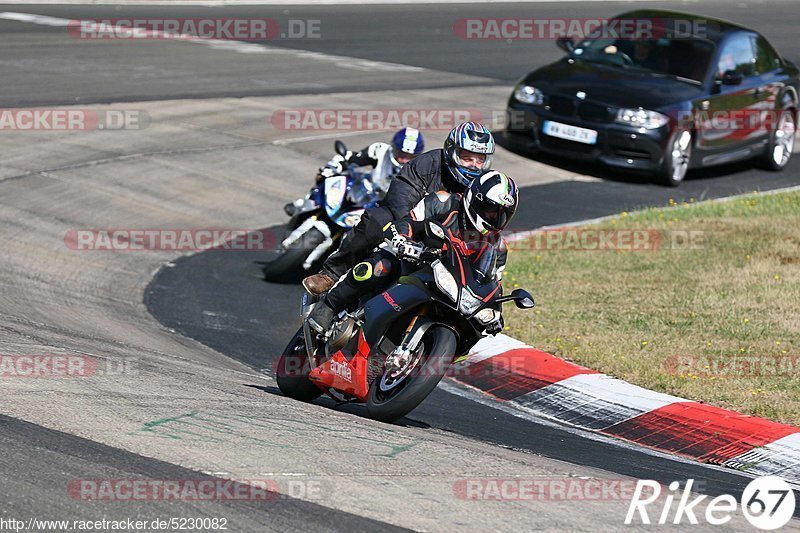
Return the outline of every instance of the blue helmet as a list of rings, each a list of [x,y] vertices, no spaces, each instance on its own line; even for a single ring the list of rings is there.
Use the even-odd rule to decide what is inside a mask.
[[[450,170],[453,177],[463,186],[468,187],[474,179],[483,174],[483,172],[491,168],[491,157],[495,150],[495,142],[491,132],[480,123],[472,122],[466,122],[459,125],[450,132],[444,144],[445,162]],[[486,155],[480,166],[467,165],[460,157],[460,150]]]
[[[393,150],[392,157],[392,163],[399,167],[409,160],[415,156],[423,152],[424,148],[424,140],[420,131],[414,128],[407,127],[396,132],[392,139],[391,144]],[[404,159],[407,161],[398,161],[398,159]]]

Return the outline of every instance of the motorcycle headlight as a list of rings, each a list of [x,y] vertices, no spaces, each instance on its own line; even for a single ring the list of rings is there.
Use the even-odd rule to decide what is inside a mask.
[[[667,124],[669,120],[667,116],[655,111],[647,110],[642,108],[634,109],[623,108],[619,110],[616,118],[616,122],[646,129],[657,129]]]
[[[438,288],[454,302],[458,301],[458,286],[453,276],[439,260],[432,263],[432,267],[434,275],[435,282]]]
[[[514,93],[514,98],[519,101],[525,103],[537,105],[542,105],[544,100],[544,94],[538,89],[532,86],[523,84],[520,84],[516,86]]]
[[[461,298],[459,302],[459,312],[465,315],[471,315],[481,306],[483,302],[469,291],[466,287],[461,294]]]
[[[475,317],[480,323],[485,325],[493,322],[499,319],[500,314],[496,309],[486,308],[477,313]]]

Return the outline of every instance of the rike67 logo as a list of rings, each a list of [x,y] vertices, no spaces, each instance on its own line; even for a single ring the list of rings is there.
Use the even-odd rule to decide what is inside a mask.
[[[694,525],[700,524],[699,518],[712,525],[724,525],[730,522],[740,504],[742,513],[750,524],[761,530],[776,530],[786,525],[795,513],[795,495],[791,486],[784,480],[775,476],[766,476],[755,479],[748,484],[738,502],[733,495],[723,494],[705,502],[705,512],[701,513],[702,503],[707,499],[707,495],[692,495],[693,479],[688,480],[681,491],[679,482],[675,481],[669,484],[667,494],[662,498],[662,487],[658,482],[650,480],[638,480],[624,523],[628,525],[636,522],[647,525],[654,523],[659,525],[672,524],[676,525],[688,523]],[[656,511],[655,515],[651,517],[648,511]],[[673,511],[673,503],[678,502]],[[638,513],[638,520],[634,519]]]

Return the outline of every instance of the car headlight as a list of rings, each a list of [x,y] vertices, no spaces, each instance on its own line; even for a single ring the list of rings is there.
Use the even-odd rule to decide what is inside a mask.
[[[643,108],[633,109],[624,108],[619,110],[616,118],[616,122],[630,125],[647,129],[657,129],[667,124],[669,120],[667,116],[658,112],[644,109]]]
[[[477,313],[475,317],[480,323],[485,325],[494,322],[500,318],[500,314],[496,309],[486,308]]]
[[[525,103],[537,105],[542,105],[544,100],[544,94],[538,89],[532,86],[520,84],[516,86],[514,93],[514,98],[519,101]]]
[[[483,302],[469,291],[466,287],[461,293],[461,297],[459,303],[459,312],[467,316],[471,315],[481,306]]]
[[[453,276],[439,260],[432,263],[432,267],[434,275],[435,282],[438,288],[454,302],[458,301],[458,286]]]

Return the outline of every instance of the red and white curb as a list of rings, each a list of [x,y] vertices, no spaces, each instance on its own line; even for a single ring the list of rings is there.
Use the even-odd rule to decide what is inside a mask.
[[[468,372],[456,372],[453,379],[518,409],[587,430],[702,462],[730,467],[756,476],[775,475],[800,486],[800,428],[734,412],[646,389],[563,360],[504,335],[480,340],[464,364],[470,367]]]

